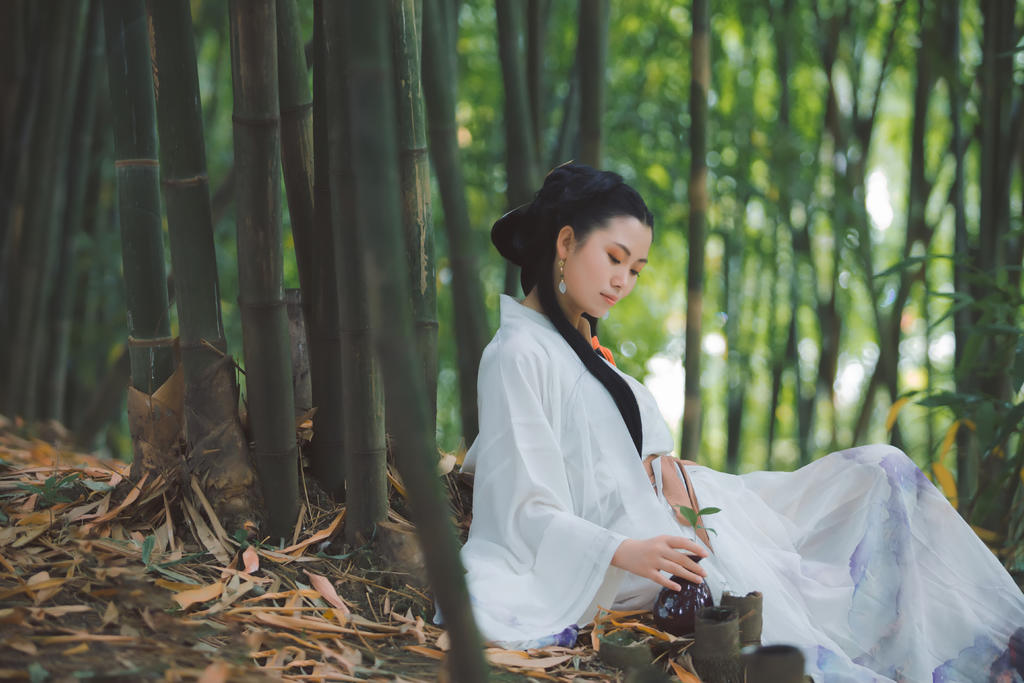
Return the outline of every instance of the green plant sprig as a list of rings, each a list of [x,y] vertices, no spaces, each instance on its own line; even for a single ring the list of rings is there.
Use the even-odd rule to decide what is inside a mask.
[[[689,522],[695,530],[702,529],[708,532],[713,533],[717,536],[717,532],[712,528],[707,527],[700,521],[703,517],[720,512],[722,509],[715,507],[705,507],[696,512],[691,508],[681,505],[675,506],[678,510]]]

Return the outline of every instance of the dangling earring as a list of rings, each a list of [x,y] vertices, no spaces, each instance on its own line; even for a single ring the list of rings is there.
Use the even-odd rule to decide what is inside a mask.
[[[564,267],[565,261],[561,259],[559,261],[560,277],[560,281],[558,287],[559,292],[564,295],[566,293],[567,289],[564,279]]]

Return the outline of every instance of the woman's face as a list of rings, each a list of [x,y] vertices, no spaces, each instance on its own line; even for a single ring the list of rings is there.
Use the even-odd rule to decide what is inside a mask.
[[[556,266],[556,293],[570,321],[574,321],[584,312],[599,318],[630,293],[636,284],[639,273],[647,263],[652,240],[652,229],[633,216],[619,216],[609,219],[604,226],[593,229],[582,242],[576,240],[572,227],[564,226],[557,237],[557,257],[564,260],[565,295],[558,293],[558,274]]]

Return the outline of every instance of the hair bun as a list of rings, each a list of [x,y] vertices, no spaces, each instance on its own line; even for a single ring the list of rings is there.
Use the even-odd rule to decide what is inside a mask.
[[[527,235],[529,226],[527,218],[531,204],[527,203],[520,206],[506,213],[493,224],[491,231],[491,240],[501,255],[507,260],[522,267],[529,250]]]

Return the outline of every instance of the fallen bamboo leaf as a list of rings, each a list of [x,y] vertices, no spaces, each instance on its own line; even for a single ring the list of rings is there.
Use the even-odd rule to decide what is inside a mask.
[[[101,618],[101,625],[106,626],[117,621],[119,617],[119,612],[113,601],[108,603],[108,604]]]
[[[350,612],[349,608],[337,593],[332,583],[323,576],[304,570],[312,585],[326,601],[347,616]]]
[[[448,651],[450,648],[450,637],[447,631],[443,631],[436,641],[436,647],[443,651]]]
[[[291,542],[292,545],[296,544],[302,529],[302,525],[305,517],[306,509],[306,504],[301,505],[296,519]]]
[[[244,573],[248,574],[252,574],[259,570],[259,555],[252,546],[247,546],[242,553],[242,557],[244,569]]]
[[[457,463],[455,455],[446,453],[443,453],[439,459],[438,464],[438,474],[442,476],[447,474],[452,471]]]
[[[37,527],[34,527],[24,532],[24,534],[10,545],[13,548],[19,548],[26,545],[47,531],[49,527],[47,526],[41,526]]]
[[[211,554],[223,565],[227,565],[230,561],[230,556],[220,541],[188,499],[184,498],[182,502],[187,515],[191,521],[194,529],[198,538]]]
[[[61,654],[64,656],[70,656],[84,653],[89,650],[89,645],[86,643],[82,643],[78,645],[65,650]]]
[[[74,613],[93,612],[93,608],[88,605],[57,605],[59,606],[39,607],[35,607],[29,608],[28,613],[35,619],[41,619],[45,617],[62,617]]]
[[[194,474],[191,479],[191,487],[196,496],[203,508],[206,512],[213,530],[222,543],[229,543],[229,537],[220,522],[212,506],[209,502],[198,482]]]
[[[612,619],[611,624],[620,628],[633,629],[647,634],[664,641],[671,642],[678,639],[677,637],[637,621],[620,622]]]
[[[294,596],[310,598],[316,599],[319,595],[316,591],[309,589],[297,589],[293,590],[278,592],[269,592],[259,596],[255,596],[244,601],[245,604],[268,600],[274,600],[288,598]]]
[[[288,554],[305,548],[311,544],[330,537],[335,531],[345,515],[345,510],[342,510],[327,528],[320,531],[314,534],[305,540],[281,550],[279,552],[284,554]]]
[[[183,610],[187,609],[194,604],[211,600],[220,596],[224,588],[224,584],[219,581],[197,589],[183,591],[173,596],[173,598],[180,606]]]
[[[198,683],[225,683],[231,673],[231,668],[225,661],[217,661],[212,663],[204,669],[198,679]]]
[[[123,510],[137,499],[141,494],[144,486],[150,474],[146,473],[142,477],[131,489],[124,499],[114,508],[94,518],[90,518],[89,522],[86,526],[90,528],[114,518]]]
[[[536,658],[532,658],[528,653],[521,651],[507,650],[496,648],[487,648],[484,654],[490,663],[509,667],[544,670],[561,664],[571,659],[573,655],[560,655]]]
[[[38,649],[34,643],[25,638],[19,637],[9,639],[5,643],[7,646],[18,651],[31,656],[36,656],[38,653]]]
[[[318,619],[288,616],[260,610],[251,612],[254,619],[270,625],[302,631],[317,631],[327,633],[358,635],[362,638],[371,639],[386,639],[394,637],[394,633],[376,633],[338,626],[322,619]],[[234,610],[227,614],[235,614]]]
[[[416,653],[438,661],[443,660],[446,656],[444,652],[427,647],[416,645],[409,645],[404,647],[405,650],[411,651]]]
[[[92,634],[82,631],[75,631],[69,635],[47,636],[40,636],[36,637],[36,641],[43,644],[54,644],[83,641],[96,642],[119,643],[128,643],[137,641],[139,639],[133,636]]]
[[[675,674],[681,683],[701,683],[701,679],[692,673],[686,670],[674,660],[670,660],[670,664]]]
[[[398,494],[404,498],[407,498],[406,490],[403,484],[395,473],[392,472],[390,468],[387,469],[387,476],[388,480],[395,489]]]

